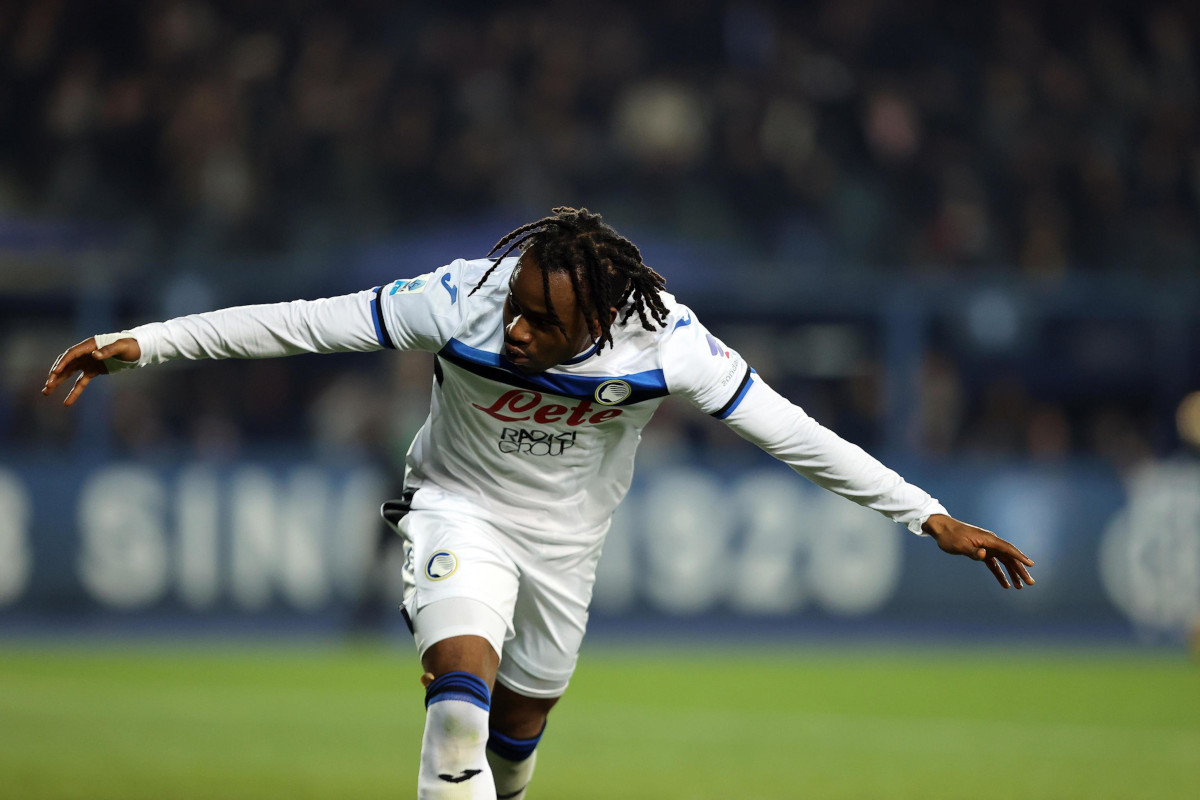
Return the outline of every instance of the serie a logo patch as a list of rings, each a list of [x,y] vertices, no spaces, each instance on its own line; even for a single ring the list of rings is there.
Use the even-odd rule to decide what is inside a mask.
[[[425,568],[425,574],[432,581],[444,580],[454,574],[458,566],[458,559],[451,551],[443,550],[433,554],[428,561]]]
[[[412,279],[401,279],[394,282],[388,294],[393,295],[400,293],[404,293],[408,294],[424,292],[429,283],[429,279],[432,273],[428,273]]]

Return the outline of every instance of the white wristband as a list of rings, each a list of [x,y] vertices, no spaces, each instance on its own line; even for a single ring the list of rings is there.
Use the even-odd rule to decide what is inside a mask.
[[[97,350],[124,338],[135,338],[131,332],[126,331],[115,333],[98,334],[93,337],[96,343]],[[136,368],[141,365],[136,361],[127,361],[114,357],[108,359],[104,362],[110,374]]]

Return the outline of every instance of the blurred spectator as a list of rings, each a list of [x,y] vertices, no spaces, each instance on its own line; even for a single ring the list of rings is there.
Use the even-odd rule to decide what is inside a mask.
[[[1146,437],[1131,414],[1118,407],[1110,407],[1095,413],[1089,421],[1088,444],[1091,451],[1108,461],[1124,472],[1128,472],[1143,462],[1153,457],[1153,451]]]
[[[1072,442],[1070,422],[1062,409],[1054,404],[1042,403],[1035,408],[1030,417],[1027,436],[1026,451],[1036,459],[1046,461],[1059,461],[1071,454]]]
[[[921,368],[919,403],[917,412],[918,440],[914,443],[918,451],[939,456],[949,454],[957,444],[962,432],[965,400],[965,394],[961,378],[953,361],[944,354],[934,353],[927,356]]]
[[[449,12],[418,4],[380,2],[231,4],[220,0],[90,3],[73,0],[8,3],[0,23],[0,183],[5,204],[19,211],[149,221],[168,244],[200,230],[221,246],[256,249],[296,245],[318,215],[349,237],[495,206],[521,215],[562,201],[621,208],[669,231],[738,238],[740,248],[760,257],[795,251],[799,209],[828,224],[843,264],[889,269],[915,266],[1017,268],[1053,279],[1072,269],[1131,268],[1158,273],[1190,268],[1199,256],[1200,151],[1197,147],[1196,7],[1157,1],[1088,7],[993,0],[967,7],[951,2],[786,4],[778,0],[640,4],[566,2],[515,7],[469,3]]]
[[[980,399],[978,413],[972,422],[966,444],[967,450],[988,455],[1017,455],[1024,451],[1028,441],[1027,436],[1030,420],[1030,400],[1024,383],[1018,375],[1008,374],[994,379],[987,384]]]

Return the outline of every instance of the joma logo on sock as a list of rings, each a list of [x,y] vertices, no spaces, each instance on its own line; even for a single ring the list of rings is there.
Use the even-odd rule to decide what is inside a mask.
[[[483,770],[475,769],[468,769],[456,776],[448,774],[439,774],[439,778],[444,781],[452,783],[461,783],[470,779],[476,775],[481,773]]]

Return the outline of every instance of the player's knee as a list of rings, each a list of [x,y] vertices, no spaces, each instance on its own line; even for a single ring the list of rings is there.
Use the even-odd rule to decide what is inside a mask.
[[[473,635],[458,635],[437,641],[426,648],[422,655],[422,664],[425,671],[435,677],[457,672],[471,674],[487,681],[493,681],[500,657],[488,637]],[[463,607],[453,599],[433,604],[417,614],[417,631],[422,631],[426,625],[437,628],[438,614],[453,613],[456,606]],[[480,604],[474,604],[486,611],[491,612]]]

